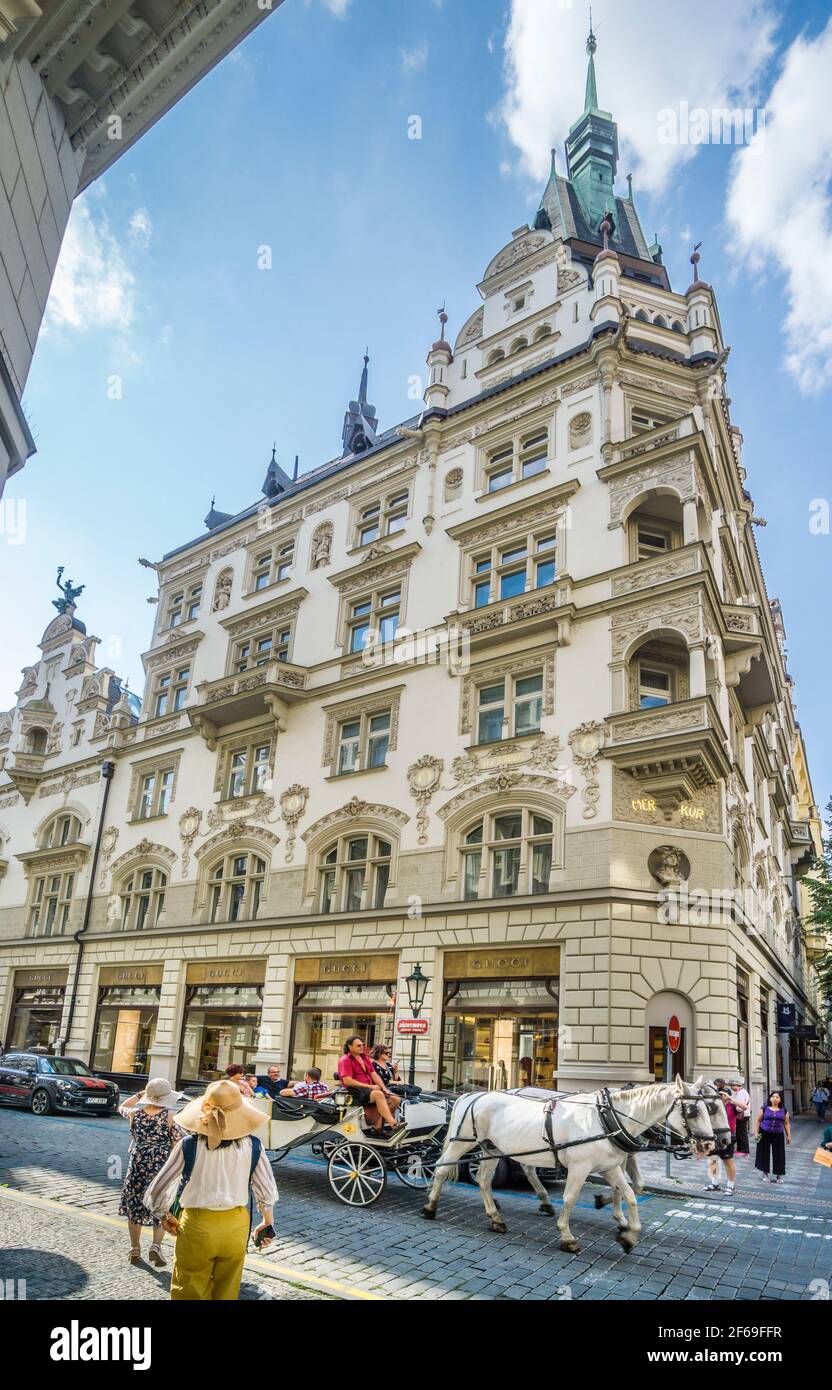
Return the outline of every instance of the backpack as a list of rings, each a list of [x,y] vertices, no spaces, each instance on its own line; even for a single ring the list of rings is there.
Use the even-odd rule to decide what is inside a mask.
[[[181,1179],[174,1200],[171,1204],[170,1210],[172,1215],[178,1216],[181,1209],[181,1198],[193,1172],[197,1151],[199,1136],[195,1134],[189,1134],[182,1141],[182,1148],[184,1163]],[[251,1182],[262,1151],[262,1142],[257,1136],[251,1136],[251,1161],[249,1175],[249,1205],[250,1229],[253,1222],[253,1214],[251,1196]]]

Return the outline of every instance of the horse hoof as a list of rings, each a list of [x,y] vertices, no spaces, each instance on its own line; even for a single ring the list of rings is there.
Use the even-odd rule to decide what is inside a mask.
[[[637,1243],[637,1238],[630,1231],[622,1230],[616,1234],[616,1239],[626,1253],[630,1253]]]
[[[433,1220],[436,1216],[436,1210],[426,1205],[422,1209],[423,1216],[427,1219]]]
[[[554,1209],[550,1203],[541,1203],[539,1209],[540,1214],[549,1217],[555,1216]]]
[[[597,1210],[603,1209],[607,1204],[609,1199],[601,1194],[596,1194],[594,1198],[594,1205]]]
[[[577,1241],[573,1240],[571,1241],[560,1241],[560,1247],[561,1251],[572,1254],[576,1254],[580,1252],[580,1247]]]
[[[494,1232],[501,1234],[507,1234],[507,1225],[502,1221],[494,1219],[490,1221],[490,1229]]]

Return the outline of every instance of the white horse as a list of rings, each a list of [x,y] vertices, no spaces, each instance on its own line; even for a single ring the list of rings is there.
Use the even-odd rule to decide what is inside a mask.
[[[568,1169],[562,1209],[558,1222],[561,1249],[576,1254],[580,1248],[570,1229],[570,1216],[590,1172],[601,1172],[614,1191],[614,1216],[619,1227],[617,1238],[625,1250],[631,1250],[640,1239],[641,1226],[635,1194],[625,1174],[625,1149],[654,1127],[668,1128],[678,1142],[690,1142],[701,1153],[711,1153],[715,1147],[713,1115],[719,1120],[718,1128],[729,1129],[722,1104],[709,1093],[707,1103],[701,1092],[702,1078],[692,1085],[677,1078],[675,1083],[644,1086],[628,1090],[557,1095],[549,1122],[539,1100],[503,1092],[488,1092],[462,1096],[455,1102],[441,1159],[423,1211],[427,1218],[434,1219],[448,1169],[473,1149],[481,1148],[485,1155],[476,1174],[491,1229],[504,1234],[507,1229],[490,1187],[500,1156],[516,1158],[541,1202],[541,1212],[555,1214],[548,1195],[535,1170],[559,1163]],[[602,1106],[610,1125],[621,1134],[620,1144],[613,1141],[600,1117]]]

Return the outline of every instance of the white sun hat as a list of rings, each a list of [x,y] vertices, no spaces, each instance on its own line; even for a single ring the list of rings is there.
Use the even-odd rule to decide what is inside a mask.
[[[156,1078],[148,1081],[141,1098],[136,1104],[135,1109],[148,1106],[173,1110],[184,1099],[185,1093],[174,1089],[166,1078]]]

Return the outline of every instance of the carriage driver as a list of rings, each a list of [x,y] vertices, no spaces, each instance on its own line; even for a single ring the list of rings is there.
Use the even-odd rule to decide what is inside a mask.
[[[358,1035],[347,1038],[337,1069],[342,1085],[348,1088],[355,1101],[365,1107],[365,1117],[373,1126],[378,1134],[384,1136],[385,1126],[391,1129],[395,1126],[395,1112],[400,1104],[400,1098],[391,1092],[375,1070],[369,1055],[365,1052],[363,1040]]]

